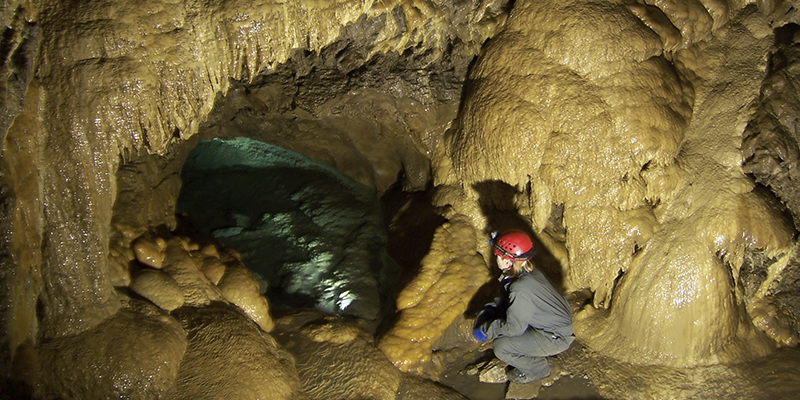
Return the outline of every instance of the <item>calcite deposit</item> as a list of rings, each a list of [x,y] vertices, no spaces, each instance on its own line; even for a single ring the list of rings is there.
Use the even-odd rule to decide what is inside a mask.
[[[201,307],[217,302],[228,302],[236,307],[266,332],[271,331],[274,325],[269,312],[269,302],[263,295],[261,285],[241,261],[241,256],[234,250],[224,249],[220,251],[213,243],[202,246],[186,236],[171,236],[167,238],[146,234],[132,241],[133,250],[128,253],[135,253],[136,264],[132,258],[116,265],[129,279],[118,280],[116,287],[129,289],[166,311],[171,312],[184,306]]]
[[[301,312],[284,316],[277,321],[276,330],[276,339],[297,356],[297,367],[298,373],[311,398],[331,398],[352,399],[367,398],[379,400],[410,400],[419,399],[442,400],[463,400],[468,398],[458,392],[411,374],[403,372],[396,368],[374,344],[371,336],[357,321],[321,315],[313,312]]]
[[[434,235],[429,252],[421,262],[421,268],[417,276],[404,287],[397,299],[398,316],[392,329],[380,339],[378,346],[401,370],[422,373],[425,365],[431,361],[433,345],[442,337],[444,330],[454,322],[457,316],[465,311],[468,302],[490,275],[482,258],[477,252],[477,243],[473,240],[476,236],[473,229],[465,219],[454,219],[442,225]]]
[[[797,0],[671,0],[667,1],[545,0],[439,0],[227,1],[223,2],[94,0],[77,2],[8,0],[1,8],[0,216],[0,392],[19,398],[239,398],[243,399],[364,398],[462,398],[459,394],[430,380],[454,382],[466,365],[487,354],[469,336],[471,310],[491,286],[489,232],[515,227],[536,234],[537,264],[572,301],[578,338],[575,347],[556,362],[572,375],[586,376],[606,398],[790,397],[800,393],[796,368],[800,313],[798,73],[800,19]],[[297,205],[293,212],[211,213],[208,224],[191,225],[193,215],[178,213],[179,198],[242,194],[227,180],[199,174],[212,188],[186,184],[192,151],[209,143],[239,143],[247,141],[294,152],[302,175],[317,182],[274,191],[262,180],[246,181],[260,193],[241,202]],[[249,250],[263,246],[248,228],[278,227],[310,257],[301,261],[267,256],[259,259],[272,270],[258,274]],[[345,190],[307,165],[324,165],[358,183],[371,200],[339,207],[327,195]],[[403,193],[431,203],[423,222],[416,222],[410,202],[381,216],[376,198]],[[298,223],[301,217],[332,228],[318,241]],[[292,320],[292,308],[307,308],[338,315]],[[239,168],[231,154],[215,154],[212,163]],[[253,242],[242,252],[220,241],[224,237]],[[259,175],[239,172],[238,178],[283,174],[260,165]],[[374,382],[359,377],[355,369],[375,371]],[[395,266],[402,268],[396,276],[374,265]],[[385,216],[390,233],[384,240],[379,221]],[[395,261],[379,248],[387,242]],[[348,262],[330,263],[336,253]]]
[[[739,274],[746,254],[761,253],[778,261],[793,256],[794,225],[784,217],[782,203],[776,198],[759,190],[742,168],[741,138],[765,75],[772,31],[768,20],[754,7],[664,3],[632,7],[618,2],[518,2],[503,32],[490,42],[469,75],[466,98],[458,126],[446,139],[450,168],[474,200],[483,195],[476,184],[488,179],[506,182],[523,196],[519,209],[541,235],[550,235],[553,205],[564,205],[560,219],[569,260],[562,268],[568,292],[587,288],[593,293],[592,306],[577,315],[579,333],[592,348],[631,362],[688,365],[741,361],[765,355],[786,336],[759,332],[744,306],[751,301],[739,292]],[[652,15],[666,15],[683,37],[680,44],[664,47],[674,40],[641,16],[643,9]],[[571,13],[582,18],[557,18]],[[468,216],[475,210],[462,206]],[[454,205],[465,202],[441,199]]]

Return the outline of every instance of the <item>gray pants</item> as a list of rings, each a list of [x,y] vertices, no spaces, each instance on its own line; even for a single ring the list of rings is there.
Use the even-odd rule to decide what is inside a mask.
[[[514,337],[499,337],[493,341],[493,351],[497,358],[516,368],[521,372],[535,379],[542,379],[550,375],[550,368],[546,358],[566,351],[574,340],[575,336],[564,337],[556,336],[550,333],[534,329],[529,327],[523,335]]]

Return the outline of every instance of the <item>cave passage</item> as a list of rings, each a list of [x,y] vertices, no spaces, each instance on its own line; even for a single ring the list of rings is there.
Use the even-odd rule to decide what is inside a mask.
[[[231,140],[216,139],[199,142],[189,155],[182,172],[183,186],[177,202],[177,213],[187,213],[196,227],[225,245],[240,252],[244,263],[259,279],[262,291],[274,306],[290,308],[312,308],[326,313],[350,315],[367,319],[375,319],[380,311],[385,286],[397,272],[398,267],[385,253],[387,237],[379,201],[374,190],[350,179],[329,166],[280,147],[245,138]]]

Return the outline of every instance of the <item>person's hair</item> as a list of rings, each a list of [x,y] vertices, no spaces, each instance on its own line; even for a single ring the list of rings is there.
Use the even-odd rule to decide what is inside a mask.
[[[512,265],[509,269],[508,273],[506,275],[513,278],[520,276],[524,272],[529,272],[529,273],[533,271],[533,264],[528,259],[523,261],[512,261]]]

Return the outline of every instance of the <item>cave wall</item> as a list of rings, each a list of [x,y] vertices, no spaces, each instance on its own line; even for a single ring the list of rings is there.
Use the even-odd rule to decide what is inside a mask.
[[[168,214],[178,186],[173,177],[215,105],[235,85],[252,83],[279,70],[294,54],[318,54],[327,47],[335,55],[347,57],[337,60],[340,75],[363,65],[379,54],[417,54],[418,68],[426,67],[444,57],[454,57],[462,75],[482,43],[503,22],[505,2],[476,1],[457,4],[416,1],[387,2],[339,1],[327,3],[288,2],[150,2],[91,1],[87,2],[6,2],[3,7],[4,93],[2,174],[4,243],[3,248],[3,372],[49,395],[68,394],[77,372],[38,369],[36,351],[45,351],[43,359],[55,358],[67,348],[51,344],[75,339],[87,345],[107,333],[108,321],[131,321],[120,314],[131,308],[128,298],[113,289],[118,276],[113,258],[117,257],[143,233],[157,226],[174,227],[174,216]],[[146,371],[146,361],[128,358],[99,368]],[[325,97],[313,91],[324,85],[324,74],[321,81],[308,85],[312,92],[300,93],[298,104],[310,104]],[[312,155],[326,150],[324,142],[300,149]],[[165,393],[174,375],[157,384],[152,393]],[[205,281],[199,286],[187,282],[185,289],[216,290]],[[256,334],[257,347],[271,346]],[[170,362],[178,362],[182,352],[177,350]],[[291,396],[292,388],[272,394]],[[93,364],[92,358],[81,358],[77,363]],[[121,388],[104,387],[110,396]],[[182,335],[194,329],[188,321]],[[379,185],[392,184],[382,175]],[[425,180],[424,169],[415,184]],[[195,344],[185,342],[189,353]],[[184,240],[167,236],[161,240]],[[358,22],[358,29],[346,28]]]
[[[462,196],[443,195],[439,201],[472,218],[484,233],[498,228],[476,205],[486,196],[486,182],[501,181],[516,188],[512,200],[537,234],[552,238],[551,231],[563,231],[563,247],[552,245],[553,253],[567,253],[562,269],[567,292],[587,289],[593,294],[592,305],[576,315],[578,334],[592,347],[630,362],[659,363],[682,366],[748,360],[769,353],[776,343],[794,345],[798,336],[790,329],[764,329],[765,324],[755,323],[775,341],[770,341],[754,325],[755,316],[764,314],[739,292],[744,255],[762,254],[775,260],[775,265],[797,264],[794,248],[796,228],[784,211],[792,203],[760,189],[742,167],[747,154],[741,151],[745,129],[758,105],[777,26],[768,8],[749,4],[706,2],[635,4],[623,2],[517,2],[504,30],[488,44],[470,74],[458,127],[445,138],[446,155],[439,167],[442,186],[461,188]],[[552,226],[552,211],[559,207],[559,226]],[[773,319],[793,320],[793,314],[772,314]]]

